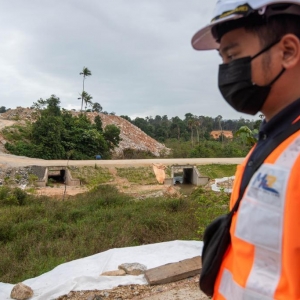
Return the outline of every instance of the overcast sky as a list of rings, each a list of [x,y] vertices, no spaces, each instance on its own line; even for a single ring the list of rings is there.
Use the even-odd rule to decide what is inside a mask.
[[[224,119],[253,118],[236,112],[222,99],[217,86],[218,65],[222,62],[216,51],[195,51],[191,45],[191,39],[194,33],[210,21],[215,1],[193,0],[27,0],[0,0],[0,69],[0,106],[11,108],[18,106],[28,107],[40,98],[47,99],[52,93],[60,98],[62,107],[80,109],[79,94],[82,90],[82,78],[79,74],[85,65],[93,74],[85,80],[85,90],[92,95],[94,102],[99,102],[106,112],[114,112],[118,115],[127,115],[132,118],[161,115],[166,115],[170,118],[176,116],[183,118],[186,113],[215,117],[221,114]]]

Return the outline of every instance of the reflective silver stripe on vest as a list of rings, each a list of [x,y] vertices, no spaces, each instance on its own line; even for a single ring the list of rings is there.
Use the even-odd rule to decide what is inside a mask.
[[[257,299],[273,299],[277,287],[280,279],[281,271],[281,259],[284,216],[287,185],[290,175],[291,169],[299,155],[300,151],[300,137],[291,143],[274,164],[263,164],[253,176],[250,182],[240,205],[236,227],[235,236],[255,246],[254,260],[252,268],[247,281],[245,290],[236,284],[228,270],[223,273],[219,292],[227,299],[253,299],[246,296],[255,293]]]
[[[250,290],[245,289],[239,285],[233,280],[232,275],[229,271],[225,269],[223,273],[219,290],[219,292],[225,299],[230,300],[237,300],[241,299],[246,300],[273,300],[273,298],[267,297],[257,293]]]
[[[300,150],[300,137],[299,137],[282,153],[278,159],[277,158],[276,164],[280,165],[284,167],[290,168],[292,167],[299,156]]]

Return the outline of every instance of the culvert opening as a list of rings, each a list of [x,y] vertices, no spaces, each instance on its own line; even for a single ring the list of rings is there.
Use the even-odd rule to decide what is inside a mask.
[[[174,185],[183,184],[183,172],[176,172],[175,174],[174,172],[173,183]]]
[[[65,182],[65,170],[56,170],[58,171],[53,171],[49,172],[48,177],[48,184],[64,184]]]
[[[193,175],[193,169],[191,168],[181,168],[183,169],[178,169],[174,171],[173,176],[173,184],[176,185],[183,185],[181,184],[188,185],[192,185],[193,179],[192,181]]]
[[[187,168],[183,169],[183,183],[186,184],[192,184],[193,173],[193,169],[191,168]]]

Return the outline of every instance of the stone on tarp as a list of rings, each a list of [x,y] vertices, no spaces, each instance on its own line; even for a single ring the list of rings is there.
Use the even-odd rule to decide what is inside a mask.
[[[153,170],[155,174],[157,181],[161,184],[163,184],[165,180],[166,177],[165,172],[166,166],[165,166],[161,164],[153,164]]]
[[[118,268],[125,271],[127,275],[137,275],[144,274],[147,269],[148,268],[144,265],[139,263],[125,263],[120,265],[119,264]]]
[[[33,295],[33,290],[28,286],[22,283],[18,283],[18,284],[14,286],[11,292],[10,296],[12,299],[21,300],[25,300],[31,298]]]

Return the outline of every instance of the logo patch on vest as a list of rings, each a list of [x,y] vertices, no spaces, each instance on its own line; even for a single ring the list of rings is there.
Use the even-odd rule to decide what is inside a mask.
[[[247,191],[247,196],[260,202],[266,204],[273,205],[271,206],[281,207],[284,197],[286,189],[286,185],[289,174],[289,170],[274,165],[264,164],[254,175],[252,178]]]
[[[257,185],[257,188],[260,189],[260,188],[264,190],[274,194],[277,196],[279,196],[279,191],[274,188],[273,187],[277,180],[277,177],[269,174],[267,173],[260,173],[256,176],[255,180],[254,185]]]

